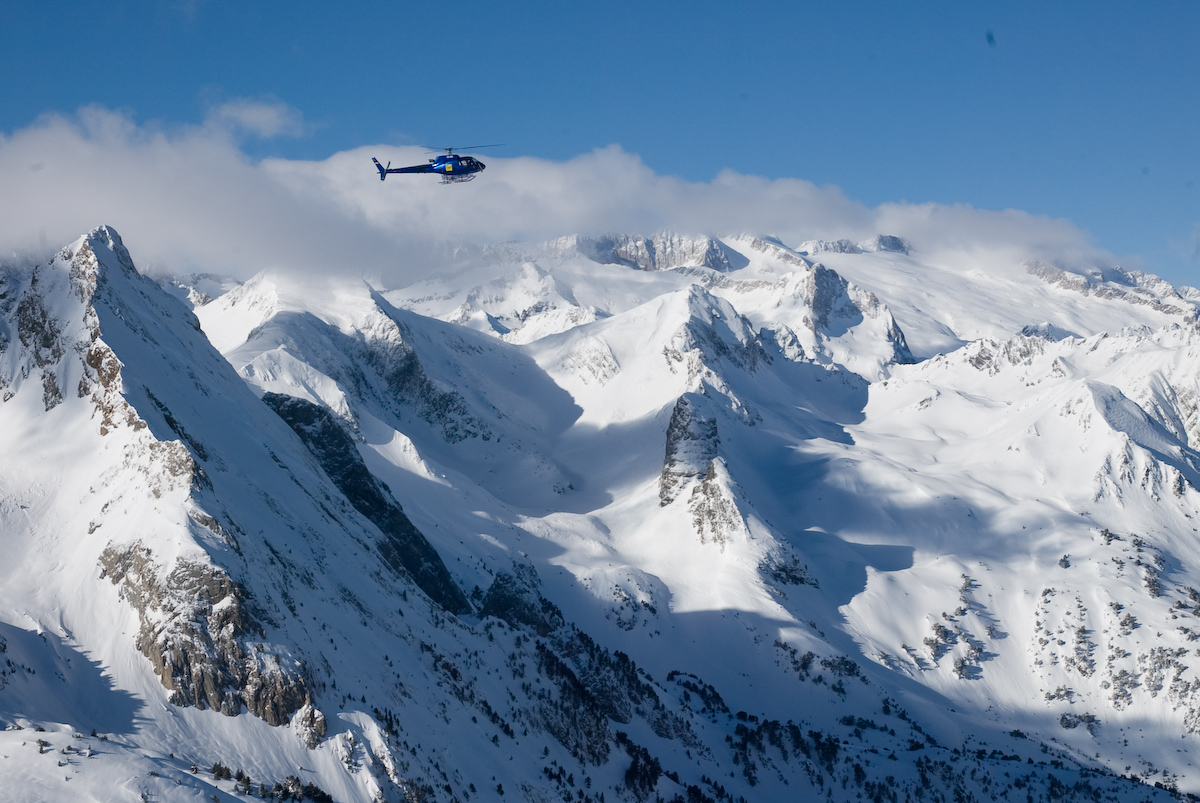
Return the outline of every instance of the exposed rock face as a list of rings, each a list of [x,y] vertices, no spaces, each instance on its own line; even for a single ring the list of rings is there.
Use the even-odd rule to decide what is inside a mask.
[[[23,296],[16,310],[17,331],[20,342],[27,350],[36,366],[43,367],[55,364],[63,357],[64,347],[59,323],[50,316],[43,304],[41,296],[36,292],[38,279],[36,271],[30,285],[30,291]]]
[[[844,362],[849,356],[838,342],[851,331],[865,325],[861,332],[882,340],[891,353],[879,353],[880,366],[915,363],[904,334],[888,307],[874,294],[847,281],[842,275],[820,263],[812,263],[766,241],[743,239],[739,242],[755,250],[775,251],[775,258],[801,269],[782,274],[771,283],[760,278],[749,280],[686,268],[677,270],[695,280],[693,319],[686,325],[695,343],[703,343],[711,336],[702,332],[697,322],[705,322],[710,333],[728,330],[723,337],[735,363],[752,371],[760,359],[770,364],[772,355],[782,350],[788,360],[816,360],[822,362]],[[744,297],[763,325],[757,338],[738,331],[747,327],[736,322],[745,319],[738,311]],[[708,353],[726,357],[722,345],[713,341]],[[726,299],[731,306],[724,309],[714,299]],[[723,327],[711,325],[718,316],[725,319]],[[761,306],[764,293],[773,303]],[[804,343],[795,337],[803,332]],[[763,350],[764,344],[777,346]]]
[[[878,252],[883,251],[909,254],[910,245],[902,238],[892,235],[878,235],[872,239],[857,243],[844,239],[828,241],[818,239],[807,241],[798,246],[797,251],[802,254],[813,255],[821,253],[837,253],[858,254],[866,252]]]
[[[904,335],[891,314],[875,295],[852,286],[838,273],[818,264],[812,272],[810,285],[813,315],[811,322],[814,331],[825,335],[847,326],[847,322],[861,321],[864,317],[874,319],[884,316],[887,340],[892,344],[893,353],[892,362],[896,364],[911,364],[915,362]]]
[[[63,399],[62,394],[58,387],[56,378],[54,373],[48,371],[43,374],[43,402],[45,410],[49,411],[61,403]]]
[[[1028,273],[1041,279],[1049,284],[1087,296],[1123,301],[1149,307],[1159,312],[1171,315],[1181,315],[1190,320],[1195,320],[1197,315],[1195,307],[1186,300],[1168,283],[1156,276],[1138,271],[1127,271],[1119,267],[1102,270],[1094,269],[1085,275],[1068,271],[1043,261],[1036,260],[1026,263]]]
[[[376,546],[387,567],[398,575],[409,575],[426,594],[444,608],[456,614],[470,613],[472,609],[465,596],[455,583],[435,549],[411,522],[391,495],[390,491],[369,472],[353,441],[330,411],[308,401],[281,394],[268,393],[262,398],[298,435],[326,472],[355,508],[379,528],[383,536]]]
[[[806,362],[809,357],[794,330],[784,324],[777,323],[759,330],[758,337],[765,347],[769,346],[782,355],[785,359],[795,362]]]
[[[812,316],[813,329],[819,331],[828,329],[831,318],[851,318],[859,316],[863,313],[849,296],[848,289],[848,282],[839,274],[818,264],[813,271],[811,279]]]
[[[282,725],[309,698],[302,665],[260,645],[250,649],[250,637],[266,635],[250,611],[249,594],[217,566],[179,558],[167,574],[154,560],[151,550],[140,543],[108,546],[100,557],[105,576],[120,587],[123,597],[139,614],[140,626],[136,646],[151,662],[175,704],[212,708],[232,717],[242,712],[242,706],[272,725]]]
[[[447,442],[456,443],[472,438],[491,439],[491,434],[486,425],[474,417],[459,394],[439,388],[428,376],[418,356],[408,341],[411,337],[388,313],[392,309],[382,297],[375,295],[374,300],[381,308],[373,328],[367,332],[359,331],[350,337],[332,328],[330,333],[347,354],[357,357],[357,361],[369,366],[385,386],[388,398],[380,399],[381,403],[390,407],[396,400],[413,411],[431,426],[440,431]],[[348,377],[353,381],[357,379],[362,396],[368,393],[364,377]]]
[[[1002,342],[989,339],[983,339],[973,342],[962,350],[967,363],[977,370],[986,372],[992,377],[1013,366],[1030,366],[1034,360],[1045,353],[1047,341],[1043,338],[1021,334]]]
[[[859,247],[865,252],[880,251],[902,253],[907,255],[910,251],[910,246],[903,238],[891,235],[886,235],[880,234],[871,240],[859,243]]]
[[[694,379],[704,373],[704,366],[723,360],[748,372],[756,371],[761,363],[770,363],[772,358],[764,349],[749,321],[738,313],[728,302],[709,293],[698,285],[692,285],[687,292],[688,320],[677,329],[664,349],[664,355],[674,371],[676,364],[686,365],[689,376]]]
[[[693,516],[693,524],[702,543],[716,543],[723,549],[725,545],[735,539],[748,537],[748,529],[729,487],[731,480],[723,461],[716,457],[709,464],[703,480],[693,488],[688,504]]]
[[[893,363],[898,364],[913,364],[917,362],[908,345],[904,334],[890,312],[885,310],[887,317],[887,337],[894,347]]]
[[[724,272],[734,269],[728,251],[717,241],[709,237],[685,237],[670,233],[661,232],[649,238],[633,235],[622,235],[608,236],[581,242],[581,246],[590,246],[591,254],[581,248],[581,252],[601,262],[623,264],[645,270],[664,270],[677,267],[705,267]]]
[[[9,401],[23,382],[31,376],[40,384],[44,409],[48,412],[62,402],[63,396],[58,377],[59,366],[69,349],[71,336],[65,331],[66,327],[45,304],[44,292],[53,292],[58,277],[39,266],[26,273],[17,269],[0,279],[0,312],[7,320],[0,322],[0,354],[7,357],[0,365],[0,400]],[[10,348],[15,333],[17,348]]]
[[[705,476],[711,463],[716,458],[719,441],[716,418],[708,417],[701,411],[700,398],[689,393],[678,398],[673,410],[666,436],[666,451],[664,465],[660,478],[660,506],[668,505],[677,497],[685,481]]]
[[[305,745],[310,749],[316,748],[320,741],[327,733],[326,719],[322,712],[314,707],[309,699],[294,715],[291,721],[293,727]]]

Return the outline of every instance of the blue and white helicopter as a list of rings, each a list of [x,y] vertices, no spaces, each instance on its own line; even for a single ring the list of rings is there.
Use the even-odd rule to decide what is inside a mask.
[[[473,180],[477,174],[487,168],[484,163],[470,156],[462,156],[454,151],[459,150],[473,150],[489,147],[494,147],[498,145],[485,145],[462,148],[441,148],[435,150],[443,150],[447,153],[430,159],[428,164],[397,168],[391,168],[389,161],[387,166],[381,165],[377,159],[372,159],[379,173],[380,181],[385,180],[388,173],[432,173],[442,176],[441,184],[459,183]]]

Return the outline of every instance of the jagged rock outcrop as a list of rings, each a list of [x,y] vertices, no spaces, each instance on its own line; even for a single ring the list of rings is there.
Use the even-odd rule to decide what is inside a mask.
[[[189,558],[178,558],[169,569],[155,562],[152,551],[140,542],[107,546],[101,557],[102,575],[119,587],[124,600],[138,613],[140,625],[136,641],[137,648],[149,659],[175,704],[211,708],[233,717],[245,708],[272,725],[281,725],[310,698],[303,665],[263,642],[265,632],[251,609],[250,594],[219,567]]]
[[[963,348],[962,355],[968,364],[977,370],[988,372],[992,377],[1005,369],[1015,366],[1030,366],[1034,359],[1044,354],[1046,349],[1046,340],[1039,337],[1022,334],[1002,342],[989,339],[975,341]]]
[[[771,347],[786,359],[795,362],[805,362],[809,360],[809,356],[795,331],[784,324],[776,323],[759,330],[758,337],[765,347]]]
[[[689,501],[689,508],[693,517],[693,524],[702,543],[715,543],[722,548],[731,541],[748,537],[748,529],[730,489],[732,481],[722,459],[718,457],[711,460],[702,481],[694,486]]]
[[[315,749],[327,732],[326,718],[320,710],[313,706],[310,699],[306,699],[304,705],[296,711],[292,718],[291,723],[303,743],[310,749]]]
[[[1103,270],[1096,268],[1084,274],[1072,272],[1041,260],[1032,260],[1025,264],[1027,272],[1049,284],[1087,296],[1122,301],[1151,308],[1164,314],[1181,316],[1191,323],[1197,319],[1197,309],[1195,304],[1184,297],[1172,286],[1157,276],[1139,271],[1127,271],[1118,266]]]
[[[65,347],[63,342],[59,323],[49,315],[38,292],[38,276],[36,269],[30,281],[29,292],[23,295],[16,309],[17,334],[21,343],[27,350],[36,366],[45,367],[57,363],[63,356]]]
[[[21,384],[32,375],[40,385],[43,407],[47,412],[62,402],[63,395],[59,379],[59,365],[70,349],[80,327],[74,327],[75,331],[68,331],[68,324],[48,308],[43,293],[52,292],[61,279],[52,269],[36,265],[27,274],[11,273],[0,287],[0,313],[9,320],[0,325],[0,388],[2,401],[10,400]],[[9,348],[14,333],[18,348]]]
[[[831,318],[851,318],[861,315],[862,311],[849,294],[849,283],[838,273],[819,264],[814,267],[811,277],[812,318],[811,323],[815,331],[828,330]]]
[[[814,331],[824,335],[847,327],[849,323],[864,318],[883,319],[886,329],[885,337],[892,347],[891,364],[911,364],[915,361],[904,335],[893,316],[874,294],[854,287],[838,273],[819,264],[813,268],[810,281],[812,315],[811,324]],[[835,327],[834,319],[841,319]]]
[[[795,361],[814,360],[821,363],[844,365],[872,380],[886,375],[886,367],[916,362],[905,335],[891,311],[875,294],[848,281],[839,273],[820,263],[813,264],[795,256],[799,269],[783,273],[771,282],[761,278],[747,279],[696,272],[695,282],[741,309],[746,309],[761,327],[758,337],[762,345],[776,346],[765,350],[767,363],[771,355],[782,351],[787,359]]]
[[[676,401],[666,433],[666,450],[664,464],[659,483],[660,506],[666,506],[675,500],[687,481],[705,476],[712,462],[716,457],[720,442],[716,419],[703,413],[703,399],[693,394],[684,394]]]
[[[698,376],[702,365],[724,360],[748,372],[754,372],[761,363],[770,363],[772,358],[764,349],[749,321],[727,301],[711,294],[699,285],[692,285],[686,292],[687,320],[677,329],[664,349],[664,354],[669,364],[682,363],[687,365],[689,375]]]
[[[804,255],[815,255],[821,253],[835,253],[856,254],[885,251],[908,254],[910,249],[909,244],[902,238],[892,235],[879,235],[869,240],[856,243],[846,239],[840,239],[832,241],[817,239],[806,241],[797,247],[797,252]]]
[[[367,468],[352,439],[328,410],[305,400],[281,394],[268,393],[262,398],[297,434],[325,471],[355,508],[378,527],[383,537],[377,544],[380,555],[387,566],[398,575],[408,575],[432,599],[447,610],[457,614],[469,613],[472,609],[465,596],[455,583],[435,549],[407,517],[386,486],[375,478]]]
[[[731,254],[719,241],[709,237],[688,237],[661,231],[651,237],[632,235],[611,235],[589,240],[581,240],[581,252],[599,262],[622,264],[644,270],[665,270],[677,267],[704,267],[723,272],[732,270]]]

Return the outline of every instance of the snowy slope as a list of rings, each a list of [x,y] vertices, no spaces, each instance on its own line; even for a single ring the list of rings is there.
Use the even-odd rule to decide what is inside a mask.
[[[0,605],[0,781],[23,799],[246,799],[261,791],[343,800],[428,800],[1167,799],[1167,787],[1200,792],[1194,761],[1198,684],[1188,666],[1200,587],[1192,526],[1200,499],[1200,401],[1190,307],[1145,277],[1102,276],[1079,290],[1023,269],[1004,274],[1012,304],[977,303],[971,272],[924,264],[887,237],[867,246],[791,248],[765,238],[612,237],[463,251],[435,281],[381,293],[362,283],[263,274],[237,286],[211,276],[175,279],[167,291],[140,275],[115,231],[100,227],[43,265],[0,272],[0,529],[7,555]],[[1051,337],[1015,333],[1038,322]]]
[[[1200,456],[1195,452],[1196,331],[1170,327],[1052,342],[1020,336],[1004,343],[983,341],[895,376],[873,390],[864,425],[854,430],[855,444],[832,459],[833,505],[844,494],[889,501],[860,507],[854,520],[828,512],[851,538],[904,542],[914,548],[914,566],[925,578],[925,593],[887,601],[892,615],[880,619],[879,587],[854,600],[847,612],[858,637],[881,659],[968,704],[1003,712],[1033,706],[1064,717],[1093,716],[1104,724],[1086,737],[1060,736],[1084,750],[1136,758],[1185,777],[1193,771],[1189,751],[1176,752],[1193,738],[1198,717],[1188,656],[1194,654],[1195,519],[1197,515]],[[937,624],[958,633],[947,644],[927,649],[921,645]],[[1140,726],[1147,716],[1162,722],[1161,733],[1146,734]],[[969,693],[953,672],[969,676]]]

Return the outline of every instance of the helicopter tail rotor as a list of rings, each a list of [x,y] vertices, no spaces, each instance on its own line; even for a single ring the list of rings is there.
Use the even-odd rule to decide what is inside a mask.
[[[372,160],[379,172],[381,181],[386,180],[387,171],[390,167],[390,160],[388,163],[387,167],[382,166],[376,158],[372,158]]]

